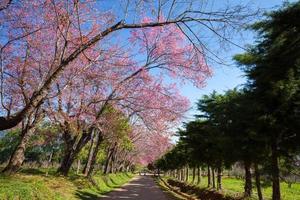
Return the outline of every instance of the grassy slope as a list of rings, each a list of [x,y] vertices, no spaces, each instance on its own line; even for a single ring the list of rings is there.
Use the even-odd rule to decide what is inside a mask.
[[[229,178],[225,178],[225,176],[222,180],[223,190],[224,193],[229,195],[232,196],[242,195],[243,194],[244,186],[244,181],[241,179]],[[300,183],[294,184],[293,184],[291,188],[288,188],[288,185],[285,183],[281,183],[281,187],[282,197],[283,200],[300,200]],[[261,184],[264,185],[262,189],[263,190],[263,194],[266,200],[271,199],[272,191],[271,185],[269,184]],[[200,184],[200,187],[203,188],[207,187],[207,178],[203,177]],[[255,186],[255,182],[253,182],[253,184],[254,190],[253,199],[257,199],[257,196]],[[191,182],[192,178],[190,177],[189,177]]]
[[[163,191],[164,192],[172,199],[177,200],[182,200],[186,199],[182,197],[177,194],[169,189],[163,182],[160,178],[157,177],[154,179],[156,183]]]
[[[114,174],[110,174],[106,176],[97,175],[93,177],[97,185],[95,187],[92,183],[82,176],[72,175],[68,178],[60,177],[50,174],[49,176],[45,176],[43,172],[37,171],[33,173],[27,172],[23,172],[13,176],[6,176],[0,175],[0,199],[3,200],[11,199],[30,200],[38,200],[36,199],[47,200],[53,199],[60,200],[88,199],[96,199],[100,196],[112,190],[117,187],[119,187],[130,180],[134,176],[131,174],[122,173]]]

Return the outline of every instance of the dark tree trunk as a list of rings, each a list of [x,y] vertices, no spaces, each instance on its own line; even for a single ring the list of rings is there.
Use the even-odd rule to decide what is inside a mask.
[[[87,143],[90,140],[91,136],[92,129],[83,132],[81,136],[72,137],[74,136],[67,130],[64,131],[65,151],[63,159],[61,164],[57,171],[57,173],[58,173],[64,176],[67,176],[70,169],[73,163],[81,150]],[[78,142],[77,141],[77,137],[79,137],[81,137],[80,138]]]
[[[258,199],[261,200],[263,200],[263,197],[261,189],[260,178],[260,173],[258,168],[258,164],[256,163],[254,164],[255,172],[255,179],[258,196]]]
[[[220,165],[217,169],[217,190],[222,190],[222,169]]]
[[[279,200],[281,199],[280,188],[279,170],[278,157],[278,153],[277,146],[276,142],[273,142],[272,147],[271,163],[272,167],[272,200]]]
[[[97,157],[99,150],[100,144],[102,143],[103,139],[102,133],[100,132],[97,133],[96,142],[95,149],[94,149],[92,157],[90,164],[90,165],[87,166],[87,176],[91,176],[95,167]]]
[[[215,179],[215,170],[216,169],[212,168],[212,187],[215,188],[216,188]]]
[[[67,176],[70,169],[76,157],[73,150],[71,149],[70,151],[70,149],[65,152],[65,153],[61,164],[57,171],[60,174],[64,176]]]
[[[94,150],[95,138],[95,131],[93,131],[91,135],[91,140],[90,140],[91,142],[89,150],[88,158],[86,163],[82,172],[85,175],[83,176],[87,176],[89,168],[90,168],[92,158]]]
[[[25,154],[26,146],[28,142],[34,131],[34,129],[33,127],[29,127],[22,130],[19,143],[18,144],[11,156],[8,164],[3,170],[2,172],[9,175],[12,174],[16,173],[21,167],[25,159]]]
[[[119,164],[119,155],[120,153],[118,148],[116,148],[113,158],[114,162],[113,165],[113,169],[114,173],[118,172]]]
[[[208,166],[207,169],[207,175],[208,183],[208,187],[212,186],[211,185],[211,175],[210,166]]]
[[[103,173],[106,174],[107,174],[109,169],[107,168],[109,168],[109,164],[111,156],[111,152],[112,151],[108,150],[108,154],[106,159],[105,162],[104,169]]]
[[[251,163],[249,161],[245,161],[244,163],[245,177],[244,195],[246,197],[250,197],[252,194],[252,183],[251,168]]]
[[[110,161],[113,155],[114,149],[117,143],[114,143],[113,147],[108,149],[107,156],[105,163],[104,172],[102,173],[107,174],[109,172],[109,168],[108,170],[110,162]]]
[[[201,168],[202,167],[198,166],[197,173],[197,184],[198,186],[201,182]]]
[[[192,184],[194,184],[196,173],[196,169],[197,168],[193,167],[192,172]]]
[[[116,145],[112,152],[111,160],[110,165],[110,173],[115,173],[115,167],[116,155],[117,147]]]

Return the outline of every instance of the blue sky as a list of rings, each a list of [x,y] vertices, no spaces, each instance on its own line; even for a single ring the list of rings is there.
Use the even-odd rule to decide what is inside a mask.
[[[181,85],[180,88],[181,94],[189,98],[190,102],[191,100],[192,109],[188,112],[184,121],[189,121],[193,119],[193,115],[197,113],[195,103],[202,95],[211,93],[214,89],[219,92],[223,92],[226,90],[231,89],[235,87],[243,84],[246,82],[246,78],[244,76],[243,72],[239,70],[232,60],[233,55],[244,52],[243,50],[235,47],[228,51],[221,53],[221,57],[231,64],[230,66],[215,65],[211,66],[214,72],[213,77],[207,80],[206,86],[200,89],[197,88],[190,84]],[[235,0],[233,1],[226,1],[234,4],[239,3],[246,3],[251,2],[253,8],[262,8],[268,10],[272,10],[277,9],[286,1],[282,0]],[[246,44],[253,44],[255,40],[255,33],[248,31],[243,34],[244,40],[236,41],[239,45],[243,46]],[[217,0],[214,2],[226,2],[221,0]],[[293,0],[288,2],[294,2]]]

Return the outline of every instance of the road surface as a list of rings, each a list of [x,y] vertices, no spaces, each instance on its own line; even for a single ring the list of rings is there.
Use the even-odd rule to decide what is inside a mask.
[[[150,176],[146,175],[147,176],[139,176],[135,178],[130,182],[125,185],[121,188],[117,189],[114,191],[109,193],[105,196],[99,199],[107,200],[116,199],[124,199],[145,200],[171,200],[171,198],[161,190]]]

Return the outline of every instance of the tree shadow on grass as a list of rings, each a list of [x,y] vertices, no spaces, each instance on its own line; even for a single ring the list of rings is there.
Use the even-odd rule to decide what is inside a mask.
[[[77,198],[84,200],[95,200],[100,198],[100,196],[93,194],[89,192],[83,191],[77,191],[75,195],[76,195]]]
[[[20,173],[28,175],[35,175],[48,176],[46,175],[51,176],[58,176],[60,175],[56,173],[56,169],[52,168],[44,169],[46,168],[37,169],[39,168],[24,168],[20,169],[19,173]]]
[[[128,173],[126,171],[125,175],[129,178],[132,178],[132,176]]]
[[[205,188],[199,188],[198,186],[186,184],[186,183],[171,179],[169,179],[168,178],[167,183],[173,187],[177,188],[183,193],[196,195],[199,199],[212,200],[241,200],[244,198],[242,197],[234,197],[222,194],[217,191],[211,189]]]
[[[118,185],[120,185],[114,181],[113,178],[110,177],[110,182],[111,180],[112,184],[117,185],[115,187]]]
[[[23,168],[25,169],[21,169],[20,172],[24,174],[31,175],[44,175],[45,173],[45,172],[39,169],[31,168]]]
[[[112,178],[108,177],[109,176],[104,176],[103,179],[104,184],[108,187],[110,188],[114,188],[117,187],[115,182],[113,182]],[[110,180],[111,183],[109,183]]]

